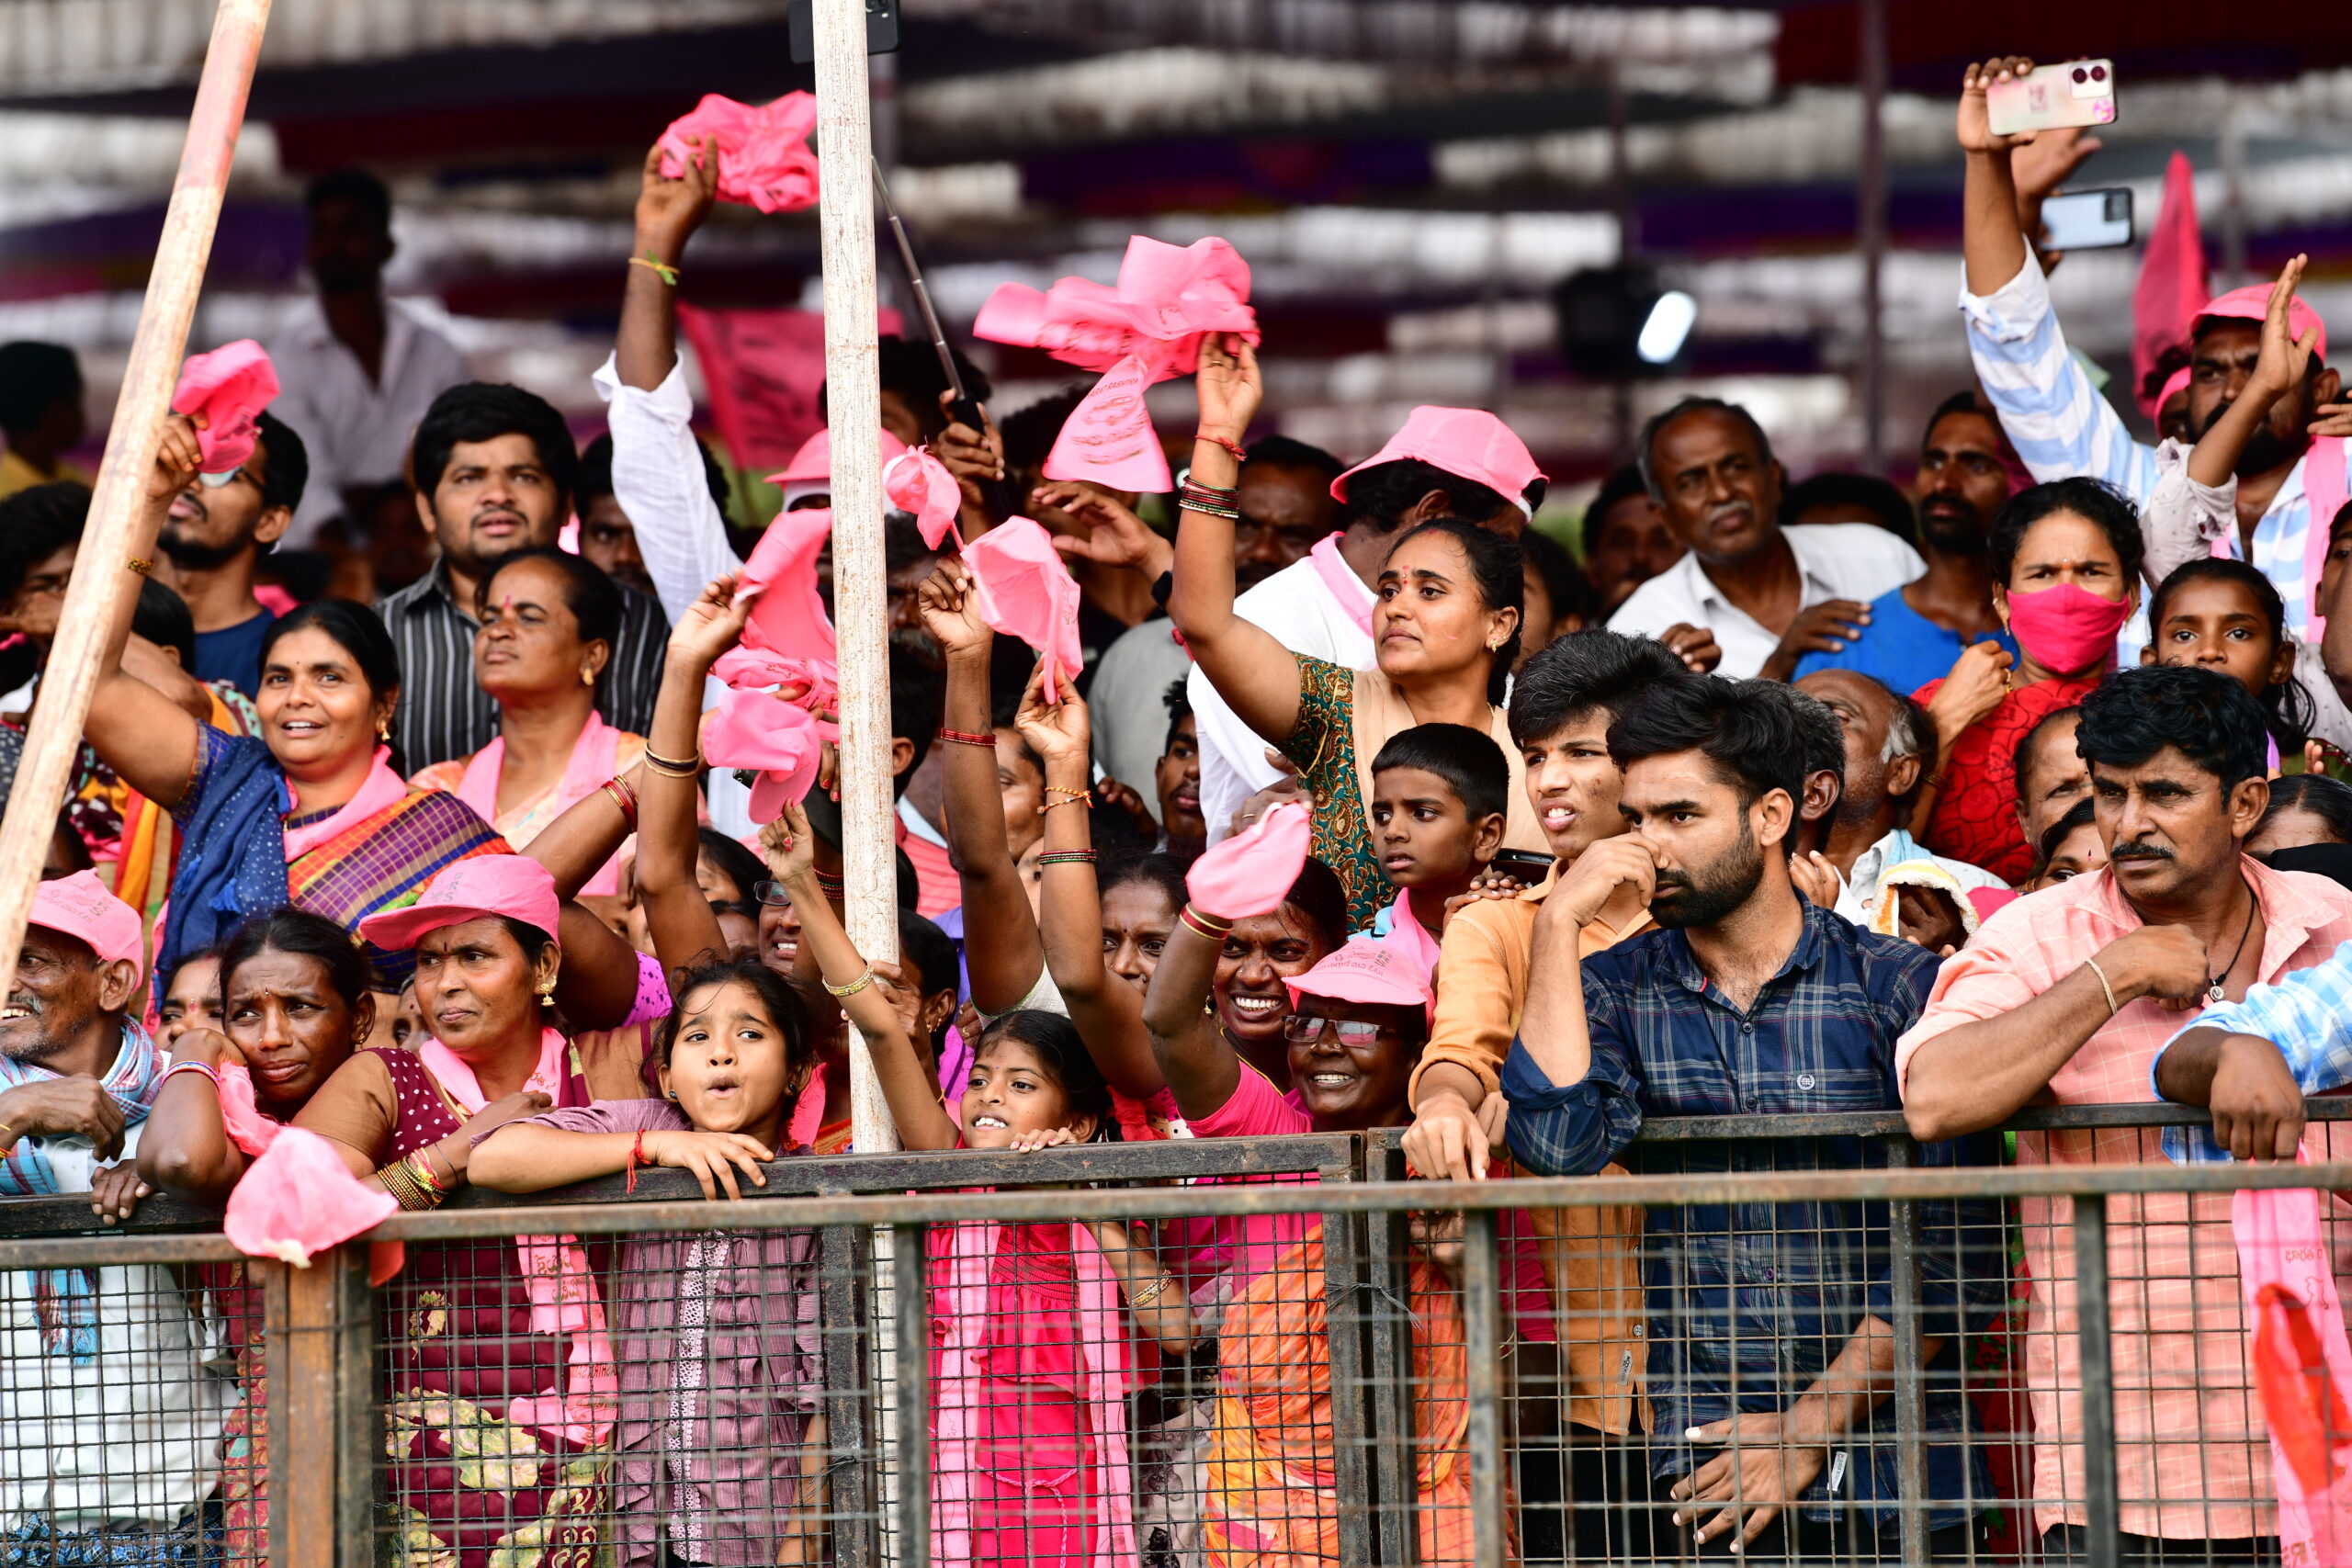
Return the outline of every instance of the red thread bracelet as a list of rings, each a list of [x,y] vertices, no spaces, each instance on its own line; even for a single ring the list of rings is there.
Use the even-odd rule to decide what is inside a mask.
[[[977,747],[984,747],[993,750],[996,744],[996,737],[991,733],[986,734],[962,731],[943,727],[936,732],[939,739],[945,741]]]
[[[1232,456],[1238,463],[1247,461],[1246,449],[1238,442],[1220,436],[1196,431],[1196,439],[1208,442],[1225,450]]]

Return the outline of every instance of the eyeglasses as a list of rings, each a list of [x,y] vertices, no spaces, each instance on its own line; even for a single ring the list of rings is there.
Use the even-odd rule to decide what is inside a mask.
[[[1283,1032],[1285,1040],[1297,1043],[1313,1043],[1335,1030],[1340,1044],[1353,1049],[1368,1048],[1376,1041],[1381,1027],[1378,1023],[1293,1014],[1284,1021]]]
[[[794,903],[791,895],[782,883],[770,880],[763,880],[755,883],[752,889],[755,897],[759,903],[775,908],[788,908]]]

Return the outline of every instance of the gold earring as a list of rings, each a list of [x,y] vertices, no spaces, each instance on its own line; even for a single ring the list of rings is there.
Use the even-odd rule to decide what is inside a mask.
[[[582,672],[582,684],[593,687],[595,682],[595,674],[591,671],[583,669]]]
[[[553,1007],[556,982],[551,978],[543,984],[538,992],[538,998],[543,1006]]]
[[[389,744],[391,739],[389,728],[389,722],[379,724],[379,739],[380,743]]]

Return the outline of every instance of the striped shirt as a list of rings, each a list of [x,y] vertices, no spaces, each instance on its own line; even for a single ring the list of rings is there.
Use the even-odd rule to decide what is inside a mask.
[[[500,734],[497,705],[476,682],[472,651],[478,623],[457,605],[445,560],[424,579],[380,600],[376,607],[392,638],[403,679],[393,732],[411,773],[452,759],[467,759]],[[650,731],[670,628],[659,603],[639,590],[616,582],[623,604],[619,637],[597,685],[597,710],[614,728],[642,735]]]
[[[2158,485],[2156,449],[2135,440],[2068,348],[2051,305],[2046,278],[2030,253],[2018,276],[1990,296],[1960,295],[1974,368],[2015,449],[2037,480],[2047,482],[2084,474],[2108,481],[2144,507]],[[2312,584],[2307,581],[2307,536],[2312,523],[2303,461],[2299,461],[2282,483],[2254,533],[2252,564],[2276,586],[2286,604],[2288,634],[2299,641],[2306,638]],[[2148,639],[2143,612],[2120,639],[2133,652]],[[2241,532],[2232,527],[2223,541],[2232,558],[2242,558]]]
[[[2331,1094],[2352,1083],[2352,943],[2346,943],[2315,965],[2282,974],[2273,982],[2253,984],[2243,999],[2208,1008],[2180,1030],[2213,1029],[2267,1039],[2277,1045],[2300,1088],[2307,1095]],[[2163,1151],[2175,1161],[2196,1163],[2230,1162],[2233,1156],[2216,1141],[2210,1126],[2164,1128]],[[2149,1092],[2158,1096],[2157,1073],[2170,1040],[2155,1053],[2149,1068]]]

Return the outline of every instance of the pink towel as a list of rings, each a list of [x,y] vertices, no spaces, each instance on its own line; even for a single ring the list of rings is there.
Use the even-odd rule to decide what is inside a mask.
[[[998,633],[1015,637],[1047,657],[1046,702],[1058,702],[1061,685],[1076,677],[1085,662],[1078,628],[1080,590],[1044,527],[1031,519],[1015,516],[966,545],[963,557],[977,584],[981,617]]]
[[[305,1268],[313,1256],[368,1231],[397,1212],[399,1206],[388,1191],[357,1179],[326,1139],[300,1128],[281,1127],[232,1191],[222,1229],[232,1244],[249,1256],[277,1258]]]
[[[1050,480],[1089,480],[1114,491],[1161,494],[1174,488],[1166,458],[1147,411],[1144,394],[1152,378],[1145,360],[1131,355],[1122,359],[1108,371],[1066,420],[1040,472]]]
[[[1215,919],[1230,921],[1269,913],[1281,907],[1307,858],[1312,834],[1310,813],[1305,802],[1292,801],[1273,807],[1248,829],[1210,847],[1191,867],[1186,877],[1191,905]]]
[[[1251,280],[1248,265],[1225,240],[1210,236],[1183,248],[1134,235],[1123,260],[1116,285],[1108,288],[1081,277],[1064,276],[1044,293],[1021,284],[1001,285],[984,304],[973,326],[975,335],[997,342],[1042,348],[1054,357],[1094,371],[1105,371],[1131,354],[1141,359],[1154,382],[1194,371],[1201,342],[1208,333],[1238,333],[1255,344],[1260,333],[1248,300]]]
[[[819,197],[819,163],[808,140],[817,121],[817,101],[809,92],[792,92],[764,106],[753,107],[717,95],[706,95],[695,109],[668,126],[660,141],[664,151],[662,172],[665,177],[680,178],[705,137],[716,137],[719,155],[718,198],[752,207],[764,213],[797,210],[815,204]]]
[[[885,493],[892,506],[913,514],[926,545],[935,550],[951,533],[956,533],[956,522],[962,500],[960,486],[943,463],[926,448],[906,449],[885,464],[884,479]]]
[[[2346,1409],[2346,1391],[2352,1388],[2352,1345],[2348,1347],[2319,1192],[2307,1189],[2240,1190],[2233,1199],[2233,1220],[2252,1337],[2249,1363],[2268,1425],[2284,1562],[2312,1568],[2338,1568],[2352,1563],[2352,1409]]]
[[[258,343],[246,338],[187,359],[170,404],[174,412],[189,416],[203,415],[205,423],[198,435],[203,474],[231,475],[253,457],[257,434],[257,419],[281,389],[272,363]]]

